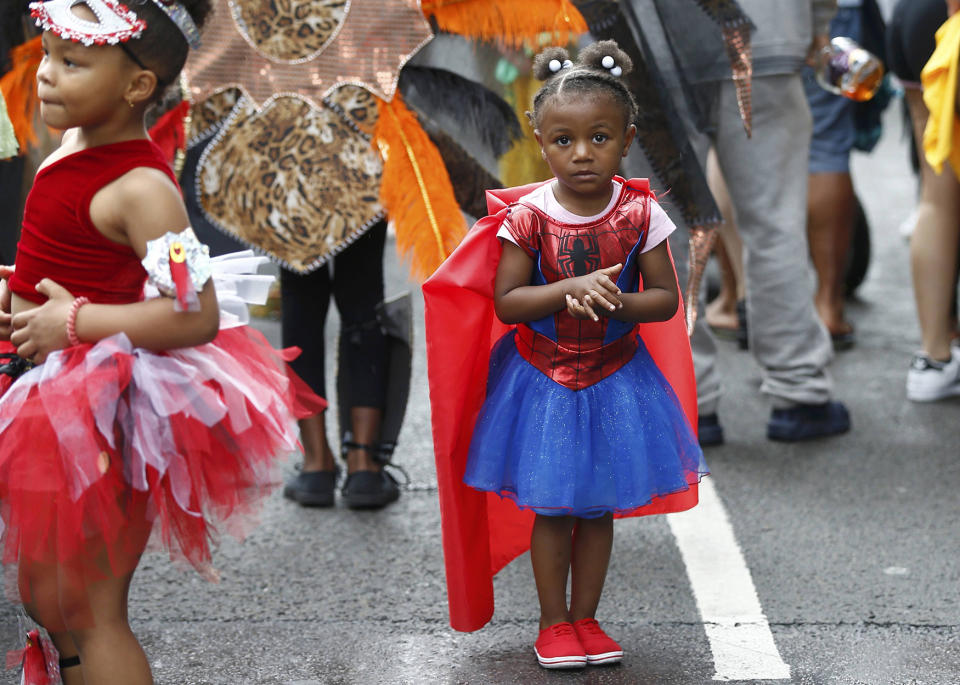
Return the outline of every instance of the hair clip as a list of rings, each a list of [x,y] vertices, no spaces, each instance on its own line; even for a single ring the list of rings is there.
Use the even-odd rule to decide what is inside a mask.
[[[608,70],[612,76],[619,77],[622,75],[623,71],[621,67],[616,65],[615,59],[609,55],[605,55],[601,61],[601,65]]]

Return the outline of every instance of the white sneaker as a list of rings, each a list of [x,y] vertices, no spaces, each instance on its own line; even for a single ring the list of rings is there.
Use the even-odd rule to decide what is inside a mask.
[[[951,359],[946,362],[935,361],[921,353],[916,354],[913,359],[907,375],[906,386],[906,392],[908,399],[917,402],[930,402],[953,396],[960,396],[960,347],[951,345]]]

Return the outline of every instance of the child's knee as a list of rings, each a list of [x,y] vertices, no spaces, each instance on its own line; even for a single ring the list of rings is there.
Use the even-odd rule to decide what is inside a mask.
[[[89,597],[80,587],[66,587],[60,586],[58,596],[58,606],[64,629],[70,633],[76,640],[76,634],[94,627],[94,619]]]

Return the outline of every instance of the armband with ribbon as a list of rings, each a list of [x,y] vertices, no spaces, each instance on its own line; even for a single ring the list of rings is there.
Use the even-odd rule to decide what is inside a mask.
[[[150,281],[162,295],[175,298],[174,308],[178,311],[199,311],[199,300],[197,294],[212,275],[211,263],[208,247],[198,241],[191,227],[188,227],[179,233],[167,232],[164,236],[147,242],[147,252],[142,262]]]

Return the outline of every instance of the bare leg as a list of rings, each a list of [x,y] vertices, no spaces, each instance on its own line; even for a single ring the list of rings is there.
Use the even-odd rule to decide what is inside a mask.
[[[572,541],[571,536],[576,519],[566,516],[560,517],[537,515],[535,520],[531,537],[531,561],[541,609],[540,624],[541,630],[555,624],[570,621],[570,616],[567,606],[566,591],[572,551]]]
[[[730,260],[722,239],[715,244],[714,253],[720,267],[721,281],[721,287],[717,297],[708,303],[705,312],[707,322],[712,328],[736,331],[738,324],[736,305],[737,300],[736,293],[737,284],[732,270]]]
[[[923,157],[921,151],[921,197],[918,209],[917,225],[910,243],[913,285],[924,353],[933,359],[945,360],[950,358],[950,343],[955,333],[953,302],[957,284],[958,248],[960,244],[960,185],[950,165],[945,163],[941,174],[936,174]],[[922,136],[929,114],[918,90],[907,89],[906,96],[914,127],[914,135],[918,143],[918,149],[922,151]]]
[[[818,314],[830,333],[834,335],[852,332],[852,327],[844,320],[844,277],[850,247],[855,210],[854,191],[850,173],[817,173],[809,175],[808,186],[808,215],[807,228],[811,257],[818,279],[814,301]]]
[[[299,424],[304,452],[303,472],[319,471],[331,471],[335,469],[335,461],[326,435],[325,424],[325,413],[322,412],[299,420]]]
[[[715,152],[712,147],[707,156],[707,172],[708,182],[724,221],[719,228],[720,238],[715,251],[720,263],[722,279],[720,295],[707,306],[706,313],[707,321],[711,326],[736,330],[738,326],[736,303],[745,297],[745,290],[743,268],[743,245],[736,227],[735,211],[724,179],[717,163]]]
[[[60,661],[74,657],[78,657],[79,652],[72,638],[69,633],[50,633],[50,637],[59,652]],[[84,685],[83,669],[79,663],[65,668],[61,667],[61,677],[63,685]]]
[[[383,411],[379,408],[367,407],[353,407],[350,412],[353,435],[353,441],[359,444],[374,445],[380,440],[380,428]],[[368,451],[363,449],[350,449],[347,453],[348,474],[357,471],[378,471],[382,468],[373,458],[372,454]]]
[[[579,519],[573,534],[572,567],[572,581],[570,614],[573,621],[595,617],[604,585],[613,543],[613,518],[611,513],[598,518]]]
[[[64,685],[104,685],[121,682],[133,685],[149,685],[153,682],[148,662],[142,648],[130,629],[127,616],[127,600],[133,570],[118,577],[111,574],[112,563],[124,568],[135,568],[150,533],[150,527],[143,518],[146,499],[129,502],[130,521],[117,548],[109,554],[102,543],[99,555],[92,549],[104,579],[87,584],[76,569],[21,560],[19,572],[20,593],[29,614],[49,632],[62,658],[80,655],[80,666],[63,669]]]
[[[78,656],[78,650],[66,628],[60,612],[58,593],[58,573],[56,565],[21,562],[18,571],[18,582],[26,613],[38,624],[45,627],[62,659]],[[62,670],[62,678],[64,685],[83,685],[83,674],[79,666]]]
[[[123,683],[131,685],[152,685],[153,681],[148,661],[141,646],[129,626],[127,612],[128,593],[133,574],[103,580],[88,587],[87,596],[94,618],[94,625],[69,631],[79,651],[84,685],[107,685],[111,683]]]

